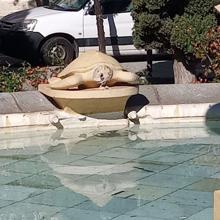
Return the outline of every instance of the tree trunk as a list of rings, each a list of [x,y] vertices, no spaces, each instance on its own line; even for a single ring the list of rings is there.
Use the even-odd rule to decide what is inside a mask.
[[[193,64],[194,62],[190,63],[192,64],[190,66],[186,61],[186,59],[183,52],[177,49],[175,50],[174,51],[174,62],[173,66],[174,76],[174,80],[175,84],[186,84],[195,83],[196,81],[196,77],[194,73],[195,73]]]
[[[98,35],[99,51],[105,53],[106,53],[105,40],[105,35],[103,23],[102,12],[100,2],[99,0],[95,0],[94,2],[95,10],[97,25]]]
[[[174,73],[174,80],[175,84],[184,84],[195,83],[196,81],[196,76],[192,74],[189,70],[187,70],[183,63],[184,62],[182,62],[175,60],[174,61],[173,67]]]
[[[42,4],[41,0],[35,0],[37,6],[41,6]]]

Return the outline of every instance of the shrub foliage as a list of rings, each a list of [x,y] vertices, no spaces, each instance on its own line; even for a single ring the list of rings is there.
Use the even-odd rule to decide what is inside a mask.
[[[60,72],[63,67],[59,67],[52,69],[48,67],[32,67],[28,64],[24,64],[22,67],[18,68],[14,68],[9,66],[5,67],[0,67],[0,92],[15,92],[24,90],[24,85],[28,86],[29,88],[27,89],[33,90],[37,89],[38,85],[48,83],[48,79],[53,76],[55,76]]]
[[[219,40],[219,34],[216,34],[217,22],[216,13],[214,7],[215,5],[220,4],[220,0],[133,0],[133,8],[132,15],[135,22],[133,32],[134,43],[137,48],[167,50],[173,53],[180,52],[189,61],[197,59],[203,60],[207,59],[210,61],[209,65],[213,65],[214,53],[211,52],[211,58],[210,55],[210,46],[212,42],[216,40],[217,36]]]

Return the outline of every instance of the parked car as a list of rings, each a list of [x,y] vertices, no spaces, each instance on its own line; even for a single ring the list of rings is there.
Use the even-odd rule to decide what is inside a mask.
[[[67,64],[73,60],[80,53],[93,49],[98,50],[98,42],[96,20],[94,9],[94,4],[92,0],[56,0],[48,6],[38,7],[13,13],[3,17],[0,21],[0,51],[6,54],[29,60],[39,61],[39,57],[45,64],[51,65],[61,61]],[[102,0],[103,19],[106,42],[106,47],[107,53],[115,56],[144,54],[144,51],[138,50],[133,46],[132,35],[133,21],[130,13],[131,9],[132,0]]]

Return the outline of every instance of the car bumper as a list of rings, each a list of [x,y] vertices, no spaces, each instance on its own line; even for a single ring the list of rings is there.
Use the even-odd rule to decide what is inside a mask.
[[[34,59],[39,56],[39,46],[43,39],[43,37],[40,33],[34,32],[24,32],[12,31],[0,30],[0,52],[1,52],[7,55],[12,56],[29,60]]]

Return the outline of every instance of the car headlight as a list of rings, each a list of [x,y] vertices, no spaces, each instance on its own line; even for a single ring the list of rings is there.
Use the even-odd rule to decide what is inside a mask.
[[[13,30],[16,31],[33,31],[37,23],[37,20],[35,19],[29,19],[25,20],[22,22],[14,24]]]

